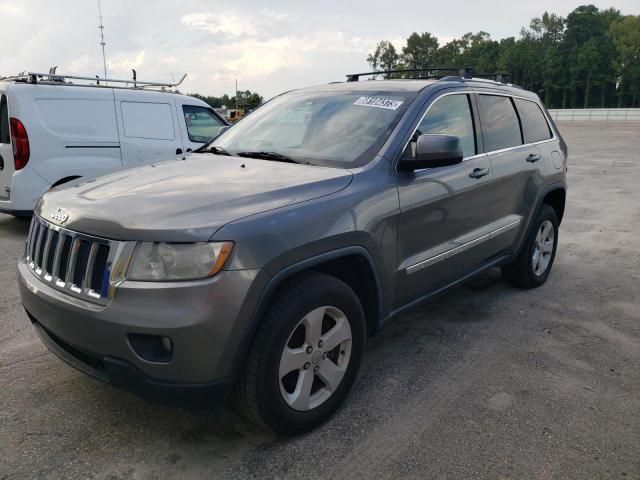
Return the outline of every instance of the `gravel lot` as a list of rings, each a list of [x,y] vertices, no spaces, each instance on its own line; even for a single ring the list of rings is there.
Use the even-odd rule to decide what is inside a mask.
[[[496,270],[387,325],[379,335],[369,341],[361,374],[344,408],[325,427],[300,438],[282,439],[256,429],[230,410],[220,418],[155,406],[82,375],[49,353],[37,337],[21,307],[15,280],[15,263],[22,250],[29,223],[0,214],[0,478],[95,478],[100,479],[195,478],[492,478],[611,478],[640,479],[640,166],[640,124],[596,125],[562,124],[561,129],[570,148],[569,170],[570,192],[554,270],[546,285],[534,291],[521,291],[505,286]]]

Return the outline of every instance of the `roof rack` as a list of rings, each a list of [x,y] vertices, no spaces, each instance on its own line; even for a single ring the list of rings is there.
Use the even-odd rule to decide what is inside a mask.
[[[406,73],[421,74],[404,78],[415,79],[430,79],[453,80],[463,81],[481,78],[492,80],[502,83],[507,83],[509,77],[509,73],[473,73],[473,67],[427,66],[427,67],[416,69],[400,69],[381,71],[377,71],[361,73],[346,74],[347,82],[352,82],[359,81],[359,77],[364,76],[371,76],[397,74],[408,74]],[[447,76],[439,75],[438,72],[455,72],[459,75],[451,75]]]
[[[176,82],[141,81],[137,79],[137,71],[132,69],[133,75],[131,79],[124,79],[102,78],[98,76],[93,77],[57,74],[56,67],[52,67],[48,73],[26,72],[19,73],[18,75],[7,77],[0,77],[0,81],[13,81],[34,84],[57,84],[82,86],[105,87],[107,83],[118,84],[124,84],[124,88],[142,89],[147,88],[174,88],[178,86],[183,82],[187,75],[185,74]],[[68,80],[77,80],[95,82],[95,84],[76,84]]]

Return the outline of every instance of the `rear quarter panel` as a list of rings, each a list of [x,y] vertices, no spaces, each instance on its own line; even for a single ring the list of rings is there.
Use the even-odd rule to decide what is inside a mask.
[[[26,168],[30,168],[51,185],[59,180],[70,176],[95,177],[122,168],[114,107],[113,93],[111,89],[16,84],[12,86],[12,108],[11,115],[21,120],[25,126],[29,139],[31,156]]]

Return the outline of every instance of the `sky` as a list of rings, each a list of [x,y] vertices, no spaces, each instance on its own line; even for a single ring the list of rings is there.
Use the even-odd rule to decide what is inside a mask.
[[[565,16],[584,1],[552,0],[520,2],[496,0],[459,0],[455,2],[426,0],[351,0],[273,0],[269,2],[250,0],[102,0],[108,78],[130,78],[132,67],[137,70],[139,79],[166,81],[188,75],[180,90],[184,93],[198,93],[209,95],[233,94],[237,78],[239,89],[255,91],[268,98],[287,90],[334,81],[343,81],[346,73],[368,71],[366,58],[379,40],[391,40],[399,50],[412,32],[429,31],[444,43],[467,32],[482,30],[489,32],[494,39],[518,35],[520,29],[545,10]],[[26,71],[47,72],[50,66],[58,66],[58,73],[102,75],[102,57],[99,39],[97,0],[0,0],[0,49],[0,77]],[[640,14],[640,2],[636,0],[609,0],[591,2],[600,8],[614,7],[626,14]]]

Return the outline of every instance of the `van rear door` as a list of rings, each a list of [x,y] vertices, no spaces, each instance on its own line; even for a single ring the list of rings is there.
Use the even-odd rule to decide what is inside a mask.
[[[123,161],[128,168],[150,163],[175,159],[184,157],[184,148],[178,125],[174,101],[171,95],[160,92],[155,92],[135,90],[114,89],[116,101],[116,113],[118,117],[118,123]]]
[[[8,109],[8,98],[6,92],[0,90],[0,198],[8,199],[10,195],[11,179],[14,172],[14,166],[13,153],[10,134],[10,127]]]

